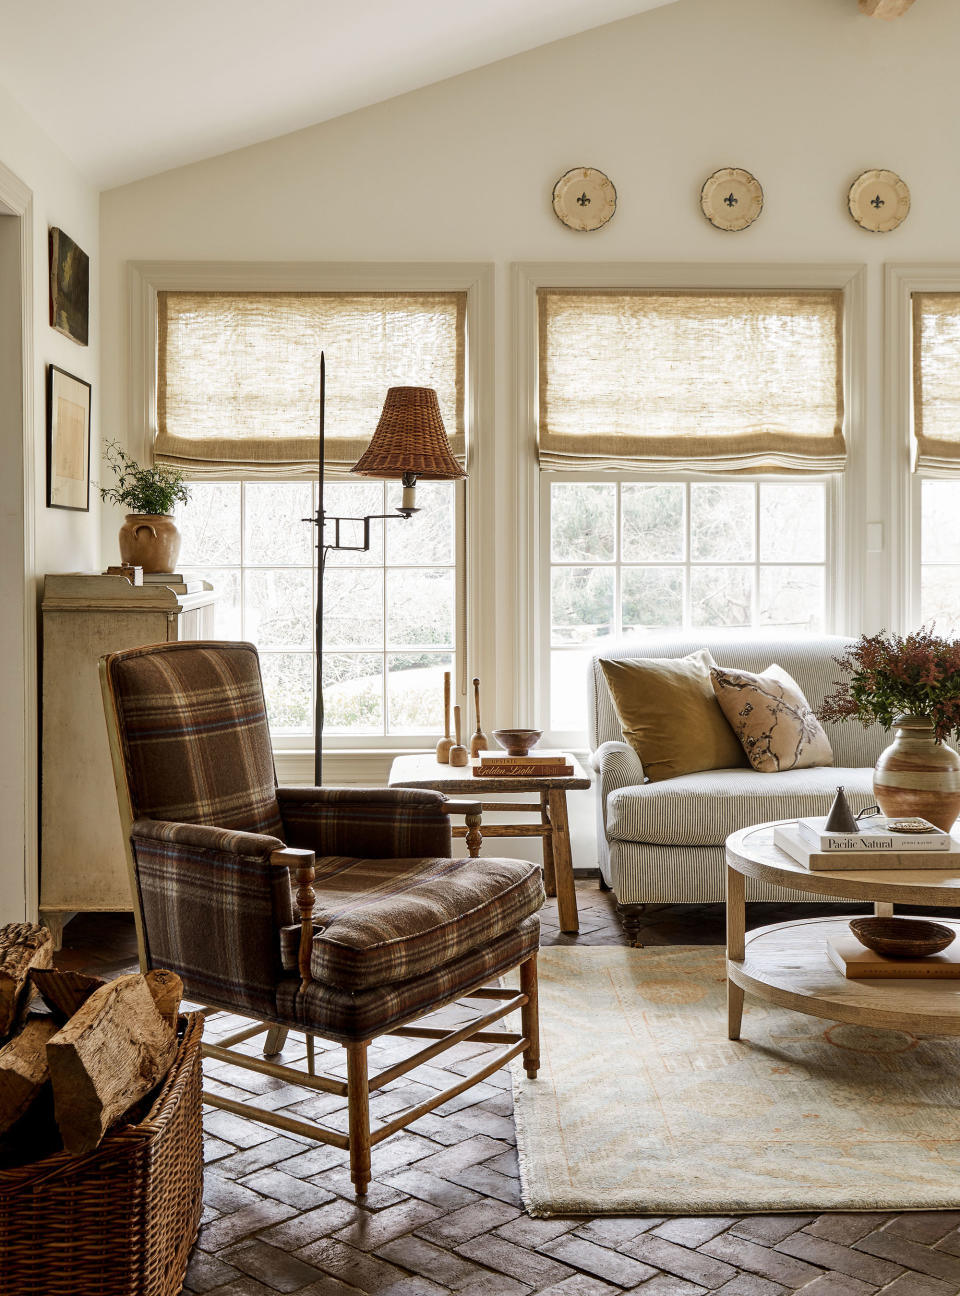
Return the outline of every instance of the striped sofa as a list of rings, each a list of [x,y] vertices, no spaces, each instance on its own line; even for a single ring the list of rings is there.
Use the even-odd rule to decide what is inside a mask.
[[[878,726],[865,730],[858,724],[825,725],[835,757],[833,766],[761,774],[747,768],[702,772],[646,784],[641,759],[625,741],[598,658],[679,658],[704,647],[719,665],[759,672],[775,661],[796,679],[812,707],[817,708],[840,672],[833,659],[852,641],[838,637],[792,640],[758,635],[748,638],[706,634],[653,637],[593,657],[588,677],[589,734],[593,765],[597,773],[598,851],[602,880],[613,890],[628,933],[635,939],[647,904],[723,901],[724,895],[724,841],[730,833],[754,822],[827,812],[838,784],[842,784],[855,811],[872,803],[872,768],[890,736]],[[796,898],[796,893],[747,879],[747,899],[772,901]]]

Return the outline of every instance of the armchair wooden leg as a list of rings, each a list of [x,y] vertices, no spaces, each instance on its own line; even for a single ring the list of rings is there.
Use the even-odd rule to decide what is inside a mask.
[[[347,1056],[347,1071],[350,1171],[355,1190],[358,1195],[366,1194],[370,1179],[370,1145],[369,1100],[367,1056],[368,1041],[346,1044]]]
[[[536,955],[520,964],[520,991],[527,996],[527,1002],[521,1009],[522,1034],[531,1041],[523,1053],[523,1063],[526,1074],[531,1079],[537,1076],[540,1060],[538,996],[537,960]]]
[[[265,1038],[263,1049],[264,1056],[269,1057],[279,1054],[284,1049],[288,1034],[288,1030],[280,1026],[273,1026],[268,1031]]]

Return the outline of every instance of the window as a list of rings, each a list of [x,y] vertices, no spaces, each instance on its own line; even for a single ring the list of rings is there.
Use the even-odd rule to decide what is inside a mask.
[[[941,635],[960,634],[960,478],[953,480],[926,479],[921,481],[921,555],[920,582],[920,621],[925,624],[933,622]]]
[[[466,459],[468,425],[477,426],[483,406],[475,351],[466,341],[488,326],[492,271],[489,267],[371,265],[134,266],[134,321],[156,321],[156,370],[133,373],[157,460],[186,469],[193,498],[179,514],[184,536],[180,565],[186,574],[206,577],[217,589],[216,634],[254,641],[260,653],[272,731],[285,749],[310,748],[313,734],[316,561],[315,528],[307,521],[316,511],[320,353],[326,356],[325,505],[328,514],[348,517],[391,512],[400,501],[400,484],[348,477],[347,471],[367,446],[391,385],[429,386],[436,389],[450,445],[458,459]],[[465,670],[466,604],[464,548],[465,492],[460,483],[419,482],[419,511],[412,519],[373,524],[370,552],[329,554],[324,583],[324,738],[330,747],[391,747],[442,729],[443,670]]]
[[[572,733],[585,727],[585,668],[590,654],[618,642],[642,639],[647,632],[699,628],[746,628],[814,633],[825,628],[829,595],[827,566],[829,481],[824,479],[702,480],[566,480],[551,474],[544,483],[545,548],[550,556],[544,622],[549,628],[550,728],[556,733]]]
[[[457,522],[462,492],[451,482],[418,484],[419,511],[412,519],[373,524],[370,552],[329,554],[324,585],[324,654],[325,738],[370,739],[441,731],[443,670],[453,668],[462,616],[457,581]],[[272,732],[292,746],[311,738],[313,729],[316,562],[315,528],[302,520],[316,513],[316,489],[313,482],[194,482],[190,502],[177,513],[184,538],[180,565],[185,575],[207,578],[217,590],[216,633],[221,637],[252,641],[258,646]],[[328,481],[324,490],[327,513],[348,517],[390,511],[400,503],[400,483]]]
[[[913,404],[914,458],[918,476],[920,527],[919,620],[925,624],[934,623],[939,634],[960,633],[960,430],[960,295],[956,292],[916,292],[912,294],[913,359]]]
[[[842,473],[846,460],[844,320],[855,275],[823,272],[822,286],[729,288],[720,282],[721,269],[703,269],[703,280],[717,287],[678,288],[663,280],[670,267],[647,270],[656,283],[643,287],[589,286],[587,266],[576,287],[537,286],[537,439],[540,467],[542,590],[539,612],[543,706],[554,741],[574,742],[586,727],[586,658],[605,647],[675,630],[739,630],[820,633],[833,627]]]

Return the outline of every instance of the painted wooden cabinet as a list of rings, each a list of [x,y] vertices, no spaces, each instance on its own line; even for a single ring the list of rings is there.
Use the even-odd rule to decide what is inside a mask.
[[[185,596],[159,585],[134,587],[122,576],[90,574],[46,575],[42,605],[42,701],[40,913],[59,946],[63,925],[75,912],[131,910],[132,903],[99,683],[98,660],[105,653],[154,643],[214,638],[214,591],[205,582],[203,591]]]

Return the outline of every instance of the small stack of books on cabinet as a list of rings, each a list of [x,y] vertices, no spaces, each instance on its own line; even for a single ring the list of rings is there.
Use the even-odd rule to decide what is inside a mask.
[[[478,763],[473,765],[473,775],[477,777],[502,778],[539,778],[572,776],[574,772],[573,767],[564,753],[556,752],[544,752],[534,755],[512,756],[504,752],[481,752]]]
[[[926,869],[948,871],[960,868],[960,844],[948,833],[921,819],[907,821],[878,815],[859,822],[859,832],[827,832],[825,817],[809,817],[774,827],[774,843],[794,860],[812,871],[857,871]]]

